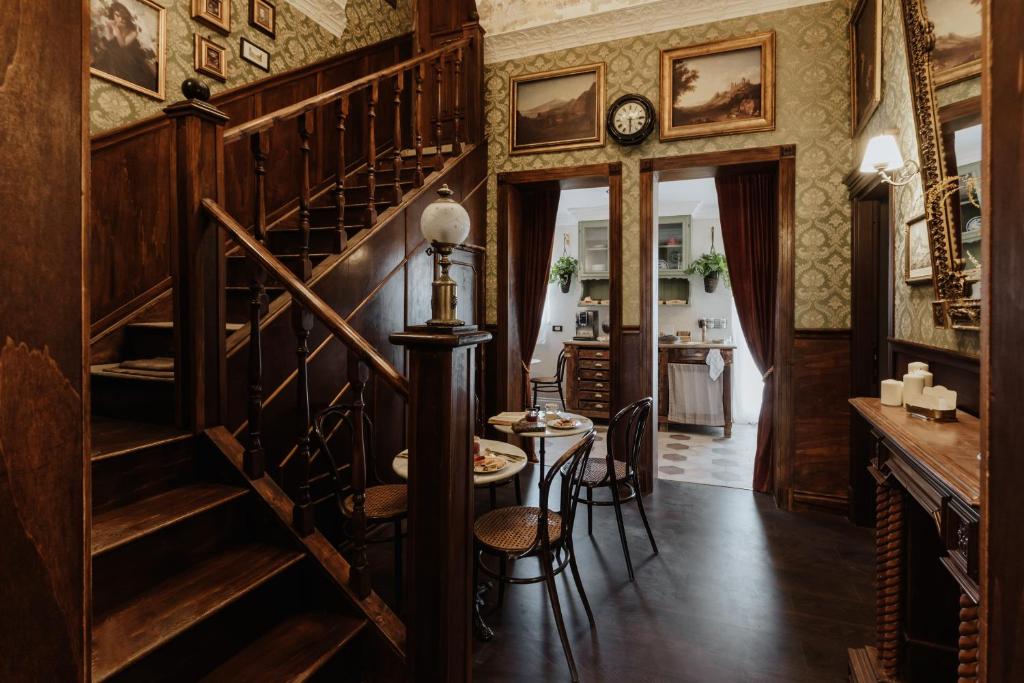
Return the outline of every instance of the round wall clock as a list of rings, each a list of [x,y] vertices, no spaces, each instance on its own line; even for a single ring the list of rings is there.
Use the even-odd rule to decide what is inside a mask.
[[[635,145],[641,143],[653,132],[656,122],[656,113],[650,100],[640,94],[627,94],[617,99],[609,108],[607,116],[607,128],[610,135],[617,143],[624,145]]]

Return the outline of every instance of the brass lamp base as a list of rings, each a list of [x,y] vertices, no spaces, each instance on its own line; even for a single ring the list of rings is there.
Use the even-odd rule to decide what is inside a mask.
[[[436,276],[432,283],[432,291],[431,304],[432,318],[426,322],[429,327],[454,328],[465,326],[465,322],[456,318],[456,312],[458,300],[457,293],[457,284],[449,275],[449,269],[452,264],[449,258],[453,249],[453,245],[433,243],[429,251],[439,256],[437,263]]]

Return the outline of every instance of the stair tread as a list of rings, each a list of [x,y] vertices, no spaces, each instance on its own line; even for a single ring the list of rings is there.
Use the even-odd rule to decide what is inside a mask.
[[[222,484],[199,482],[170,490],[97,515],[93,520],[92,537],[92,555],[96,556],[183,520],[246,495],[247,489]]]
[[[151,447],[188,439],[191,435],[173,426],[123,420],[94,415],[91,421],[91,459],[97,461],[126,454]]]
[[[227,550],[168,579],[124,605],[97,619],[93,627],[92,670],[94,680],[101,681],[123,669],[183,632],[271,579],[305,557],[302,552],[265,544],[250,544]]]
[[[277,683],[296,683],[307,680],[314,674],[366,626],[366,620],[338,613],[321,613],[311,612],[297,614],[283,621],[202,679],[203,683],[233,683],[237,681],[268,680]]]
[[[120,367],[120,362],[94,365],[90,367],[91,375],[138,381],[164,383],[174,383],[174,372],[167,372],[123,371]]]
[[[148,322],[143,322],[129,323],[127,327],[143,328],[150,329],[159,329],[174,330],[174,323],[171,321],[152,321]],[[243,325],[233,323],[226,323],[225,327],[229,331],[235,331]],[[248,258],[243,255],[237,255],[241,258]],[[227,257],[234,258],[234,254]]]

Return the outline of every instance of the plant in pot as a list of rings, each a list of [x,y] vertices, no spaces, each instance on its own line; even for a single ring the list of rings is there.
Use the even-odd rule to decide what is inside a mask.
[[[556,260],[552,266],[549,280],[552,284],[556,282],[560,284],[560,288],[563,293],[568,293],[570,288],[572,276],[578,272],[579,266],[579,261],[575,258],[563,255]]]
[[[710,252],[704,254],[694,261],[690,265],[684,272],[688,275],[701,275],[704,279],[704,285],[706,293],[713,293],[717,288],[720,278],[724,277],[728,287],[729,279],[727,262],[724,254],[719,253],[712,248]]]

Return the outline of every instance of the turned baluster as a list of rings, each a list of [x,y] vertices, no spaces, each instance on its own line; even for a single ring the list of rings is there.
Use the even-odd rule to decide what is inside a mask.
[[[313,129],[313,112],[306,112],[298,117],[298,125],[302,165],[300,194],[299,199],[299,224],[302,234],[302,243],[300,249],[300,262],[298,275],[303,281],[307,281],[311,276],[310,247],[311,213],[311,146],[310,141]]]
[[[351,351],[348,355],[348,378],[353,397],[351,405],[352,435],[351,485],[353,493],[353,506],[351,519],[353,543],[353,551],[350,575],[353,589],[360,598],[366,598],[371,592],[371,574],[367,558],[365,499],[367,463],[365,424],[364,417],[365,413],[364,390],[369,377],[368,369]]]
[[[960,601],[958,651],[958,683],[973,683],[979,679],[979,611],[977,603],[967,594],[961,594]]]
[[[877,646],[879,663],[883,673],[890,678],[896,677],[899,667],[900,614],[902,599],[900,583],[902,568],[903,521],[903,500],[901,490],[881,483],[877,490],[876,504],[877,602],[876,610]]]
[[[463,149],[461,138],[461,120],[463,116],[461,87],[462,77],[463,50],[461,47],[456,50],[454,66],[453,109],[453,131],[452,154],[457,156],[462,153]]]
[[[248,411],[248,442],[243,461],[245,474],[253,479],[261,478],[265,473],[265,454],[261,438],[263,394],[262,381],[262,364],[261,311],[265,293],[266,272],[257,263],[249,262],[251,268],[250,287],[250,339],[248,364],[249,380]],[[266,157],[264,133],[258,132],[251,136],[250,141],[254,164],[254,212],[253,234],[258,242],[264,242],[266,227]]]
[[[377,220],[376,199],[376,109],[379,93],[379,81],[374,81],[370,88],[368,100],[367,115],[367,207],[365,215],[365,221],[366,227],[374,226]]]
[[[346,129],[349,110],[349,102],[348,95],[343,95],[338,103],[337,131],[338,135],[337,160],[338,166],[335,190],[335,201],[337,212],[337,227],[341,251],[347,247],[347,232],[345,228],[345,210],[346,206],[345,187],[346,165]]]
[[[414,183],[416,187],[422,187],[425,181],[425,177],[423,165],[423,134],[422,130],[423,102],[423,85],[426,67],[424,63],[420,63],[415,69],[415,92],[412,117],[413,121],[415,140],[414,140],[416,164],[414,176]]]
[[[393,165],[394,179],[393,190],[394,194],[393,205],[399,204],[403,198],[403,193],[401,185],[403,161],[402,154],[402,95],[404,88],[404,72],[400,72],[395,76],[394,95],[394,141]]]
[[[443,170],[445,163],[442,145],[443,127],[442,117],[443,97],[443,81],[444,55],[440,54],[435,64],[436,92],[435,131],[434,130],[435,144],[434,169],[438,171]]]
[[[308,342],[313,323],[313,315],[296,302],[292,303],[292,322],[297,341],[297,424],[299,439],[297,450],[298,488],[293,510],[293,525],[297,533],[303,536],[311,534],[315,525],[314,512],[310,489],[310,477],[311,461],[310,438],[311,420],[308,371],[309,347]]]

